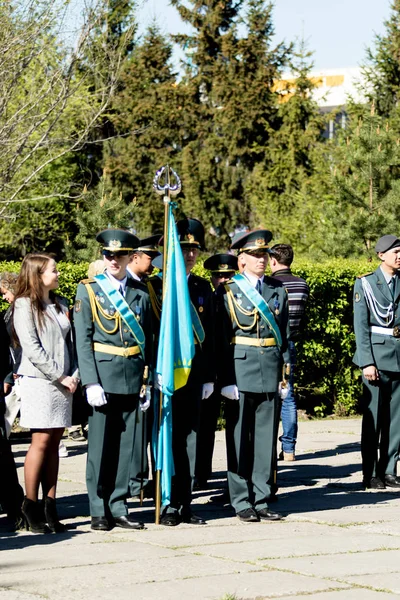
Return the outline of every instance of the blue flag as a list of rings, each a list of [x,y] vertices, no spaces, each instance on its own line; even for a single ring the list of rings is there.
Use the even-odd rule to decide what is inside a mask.
[[[170,504],[171,480],[174,470],[172,451],[172,396],[175,391],[186,385],[190,373],[195,350],[191,315],[190,300],[186,271],[177,231],[170,204],[167,244],[167,258],[165,278],[165,290],[162,307],[156,372],[162,380],[163,407],[157,445],[157,470],[161,470],[162,505]]]

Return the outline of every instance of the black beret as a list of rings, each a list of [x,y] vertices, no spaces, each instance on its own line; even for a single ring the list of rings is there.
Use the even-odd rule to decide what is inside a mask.
[[[399,239],[394,235],[385,235],[378,239],[378,240],[375,246],[375,251],[378,253],[382,252],[383,253],[393,248],[398,247],[400,246],[400,239]]]

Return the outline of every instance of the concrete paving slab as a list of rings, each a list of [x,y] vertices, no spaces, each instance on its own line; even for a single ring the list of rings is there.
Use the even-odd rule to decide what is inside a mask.
[[[185,528],[178,527],[173,529],[161,528],[155,526],[145,531],[134,534],[136,540],[157,544],[169,547],[186,548],[192,548],[201,552],[204,546],[215,545],[219,546],[235,543],[273,541],[274,547],[277,542],[286,539],[290,540],[295,539],[299,536],[306,536],[323,538],[332,534],[335,528],[325,525],[320,525],[312,523],[295,522],[263,523],[244,524],[234,518],[230,524],[218,526],[212,526]],[[338,539],[342,539],[343,532],[340,530],[336,532]]]
[[[256,540],[231,543],[208,545],[186,550],[190,552],[199,552],[206,555],[233,560],[258,562],[277,558],[311,556],[319,555],[320,556],[327,555],[336,561],[336,556],[344,553],[368,551],[378,551],[387,549],[400,550],[400,539],[388,536],[372,535],[368,536],[346,532],[346,534],[331,531],[327,533],[323,533],[312,536],[301,536],[291,535],[277,539]]]
[[[137,571],[130,571],[130,584],[126,584],[129,578],[125,572],[120,579],[121,571],[116,572],[105,568],[98,575],[93,585],[89,586],[87,582],[91,575],[89,568],[85,568],[86,579],[82,582],[79,568],[73,571],[61,572],[57,570],[54,575],[59,576],[57,588],[48,581],[41,581],[34,576],[31,587],[31,592],[41,594],[45,597],[56,598],[55,591],[59,594],[62,589],[62,600],[82,600],[92,596],[99,600],[131,600],[135,598],[142,600],[177,600],[183,598],[193,600],[220,600],[227,594],[232,594],[241,599],[264,598],[266,593],[273,597],[278,597],[293,590],[310,595],[316,592],[338,589],[346,594],[349,587],[346,583],[339,583],[288,573],[271,572],[265,571],[249,573],[232,573],[218,576],[214,575],[180,578],[171,573],[169,579],[145,582],[136,581]],[[78,579],[75,578],[78,571]]]
[[[278,523],[243,524],[236,519],[232,510],[221,502],[225,481],[226,462],[224,432],[217,433],[213,477],[208,489],[194,493],[193,510],[207,519],[209,524],[203,527],[184,525],[174,528],[155,526],[153,502],[147,500],[142,509],[135,500],[129,501],[130,511],[146,522],[148,530],[139,532],[129,532],[119,529],[104,533],[91,531],[85,482],[86,445],[64,440],[70,451],[68,458],[62,459],[58,492],[59,512],[73,528],[65,535],[36,536],[25,533],[10,535],[1,530],[5,520],[0,518],[0,600],[43,598],[51,600],[64,600],[94,597],[104,599],[220,600],[229,592],[241,600],[258,600],[272,598],[312,597],[316,600],[340,600],[370,600],[400,597],[400,495],[388,490],[380,494],[361,490],[360,419],[300,422],[296,463],[278,462],[279,496],[273,508],[287,515],[285,521]],[[22,483],[23,460],[28,446],[28,441],[18,440],[13,446]],[[29,578],[20,577],[22,572],[29,573]]]
[[[369,586],[373,588],[384,590],[400,596],[400,572],[388,573],[383,572],[381,573],[375,573],[370,575],[356,576],[345,578],[351,583],[355,583],[361,585]],[[400,556],[398,556],[398,561],[400,565]]]
[[[312,594],[312,600],[398,600],[398,595],[393,594],[380,591],[371,590],[362,588],[354,589],[347,589],[344,591],[341,590],[337,591],[335,590],[327,592]],[[310,595],[294,595],[279,597],[279,600],[291,600],[295,597],[296,600],[310,600]],[[268,600],[275,597],[267,596],[256,600]]]
[[[377,551],[352,553],[352,552],[342,554],[313,556],[309,557],[267,560],[263,563],[266,567],[283,569],[311,576],[341,579],[354,575],[366,575],[398,572],[400,578],[400,551],[396,550],[383,550]]]
[[[185,580],[190,579],[197,582],[211,575],[218,576],[228,576],[240,573],[246,574],[245,579],[252,579],[249,574],[259,569],[249,565],[187,554],[168,558],[160,558],[154,557],[154,561],[142,557],[135,546],[130,553],[127,543],[125,559],[114,558],[113,546],[108,550],[103,548],[104,558],[101,564],[92,561],[90,553],[81,554],[82,565],[72,564],[68,567],[61,567],[55,568],[50,565],[43,564],[41,569],[29,571],[29,577],[21,577],[22,562],[19,569],[7,572],[0,571],[0,588],[9,587],[25,592],[42,594],[53,598],[57,589],[62,591],[62,599],[74,598],[76,592],[87,598],[94,597],[107,590],[115,598],[119,598],[115,587],[130,589],[131,596],[141,597],[132,591],[132,587],[141,584],[157,583],[161,584],[166,581]]]
[[[76,546],[77,541],[71,538],[70,543],[55,542],[52,553],[47,545],[37,544],[33,553],[31,547],[18,548],[12,552],[8,552],[6,558],[1,567],[0,576],[16,571],[20,576],[22,564],[24,574],[40,569],[72,568],[76,566],[80,567],[86,564],[101,566],[110,562],[149,561],[182,556],[182,552],[159,546],[155,546],[126,539],[118,540],[113,540],[105,536],[101,539],[93,540],[96,536],[90,536],[81,535],[79,541],[80,547],[78,553]]]

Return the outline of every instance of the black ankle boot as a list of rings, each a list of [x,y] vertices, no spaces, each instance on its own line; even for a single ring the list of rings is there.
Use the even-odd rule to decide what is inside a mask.
[[[44,498],[44,512],[46,521],[50,529],[54,533],[63,533],[66,529],[65,525],[60,522],[58,517],[55,499],[48,496]]]
[[[24,518],[26,530],[35,533],[47,533],[49,530],[42,518],[42,511],[40,503],[37,501],[33,501],[25,497],[22,506],[21,511]]]

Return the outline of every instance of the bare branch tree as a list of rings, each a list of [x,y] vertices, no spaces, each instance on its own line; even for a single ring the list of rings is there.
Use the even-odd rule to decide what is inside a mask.
[[[118,82],[126,45],[132,40],[133,27],[127,29],[117,42],[107,31],[107,0],[86,1],[80,24],[74,35],[68,33],[68,9],[72,0],[10,0],[0,5],[0,216],[6,219],[16,202],[36,202],[44,198],[68,196],[61,181],[60,189],[44,190],[41,177],[47,168],[69,154],[80,150],[90,139],[90,135],[101,119],[105,118]]]

